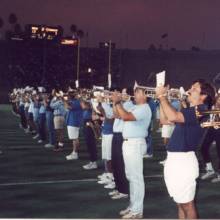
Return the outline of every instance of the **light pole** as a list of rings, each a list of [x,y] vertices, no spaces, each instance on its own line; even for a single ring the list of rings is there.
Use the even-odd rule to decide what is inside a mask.
[[[112,43],[110,39],[109,44],[109,52],[108,67],[108,87],[110,90],[111,86],[111,56],[112,50],[111,52],[112,46],[111,47]]]
[[[80,68],[79,70],[80,66],[80,37],[78,37],[78,41],[77,56],[77,75],[75,85],[76,83],[76,88],[80,87],[79,86],[79,74]]]

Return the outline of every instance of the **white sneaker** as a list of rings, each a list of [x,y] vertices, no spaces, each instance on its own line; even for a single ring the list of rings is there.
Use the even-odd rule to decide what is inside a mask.
[[[104,186],[104,188],[109,189],[114,189],[115,187],[116,186],[114,181],[113,181],[109,183]]]
[[[39,134],[36,134],[33,138],[33,139],[37,139],[39,136]]]
[[[114,190],[108,193],[109,196],[113,196],[119,194],[119,191],[118,190]]]
[[[72,152],[72,153],[66,156],[66,160],[77,160],[78,158],[78,153],[74,152]]]
[[[130,212],[127,214],[122,216],[122,219],[142,219],[143,218],[143,214],[139,213],[135,214],[131,212]]]
[[[64,145],[64,143],[59,142],[58,145],[59,147],[63,147]]]
[[[106,177],[107,173],[105,172],[102,174],[97,176],[98,179],[101,179]]]
[[[124,198],[128,198],[128,194],[119,193],[111,197],[111,199],[115,200]]]
[[[98,167],[96,162],[90,162],[82,167],[86,170],[98,169],[96,168]]]
[[[47,148],[51,148],[55,147],[55,146],[49,143],[47,144],[45,144],[44,147]]]
[[[42,140],[38,140],[38,143],[42,143],[44,141]]]
[[[213,176],[215,173],[215,171],[213,170],[207,170],[206,173],[201,176],[202,181],[203,180],[213,177]]]
[[[30,133],[30,131],[27,127],[27,129],[24,129],[24,130],[26,134]]]
[[[144,157],[142,158],[153,158],[153,154],[146,154],[142,156]]]
[[[129,213],[130,211],[130,207],[129,207],[125,209],[120,211],[119,214],[119,215],[123,216]]]
[[[98,179],[98,183],[101,184],[107,184],[111,182],[111,180],[112,182],[114,178],[112,173],[105,173],[101,176],[100,177],[102,178]]]
[[[162,161],[159,161],[159,164],[163,165],[164,167],[166,160],[166,159]]]
[[[108,184],[112,182],[112,180],[111,179],[106,177],[104,180],[104,178],[98,181],[98,184]]]
[[[220,174],[218,174],[217,177],[213,178],[211,181],[212,183],[216,183],[220,182]]]

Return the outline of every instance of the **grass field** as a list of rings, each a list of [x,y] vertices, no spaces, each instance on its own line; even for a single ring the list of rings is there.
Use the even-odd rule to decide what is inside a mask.
[[[86,171],[82,169],[82,165],[88,162],[88,155],[85,148],[83,139],[80,139],[81,146],[80,153],[80,159],[76,161],[66,161],[65,157],[71,150],[71,144],[66,137],[65,148],[64,152],[54,152],[50,149],[46,149],[40,144],[33,140],[31,135],[27,135],[18,125],[19,119],[12,114],[8,105],[0,105],[0,143],[3,154],[0,155],[0,196],[1,200],[0,211],[0,218],[119,218],[118,212],[122,209],[127,207],[128,203],[127,199],[114,201],[109,198],[108,191],[98,184],[96,178],[98,174],[102,173],[102,165],[100,161],[98,170]],[[144,169],[146,192],[144,204],[144,218],[177,218],[177,212],[175,204],[169,197],[163,179],[163,167],[157,163],[165,157],[165,150],[162,144],[159,134],[154,134],[153,142],[154,150],[154,158],[144,160]],[[220,218],[220,183],[212,183],[208,180],[206,181],[199,181],[196,200],[200,218]],[[216,163],[215,149],[214,145],[211,150],[214,158],[214,163]]]

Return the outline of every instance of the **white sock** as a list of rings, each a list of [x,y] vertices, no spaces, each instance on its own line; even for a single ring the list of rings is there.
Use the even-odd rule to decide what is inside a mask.
[[[213,166],[212,168],[212,163],[210,162],[208,163],[206,163],[206,170],[209,171],[214,171]]]
[[[57,144],[62,147],[64,146],[64,144],[60,142]]]

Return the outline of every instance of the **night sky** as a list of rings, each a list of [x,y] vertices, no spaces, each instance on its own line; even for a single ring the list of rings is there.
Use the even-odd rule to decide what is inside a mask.
[[[62,25],[65,30],[65,34],[70,34],[69,28],[71,24],[75,24],[89,34],[88,42],[89,46],[97,46],[98,42],[110,39],[117,43],[117,47],[139,48],[146,49],[152,43],[158,46],[160,44],[166,45],[168,43],[169,47],[174,47],[178,49],[190,49],[193,45],[205,49],[220,49],[220,0],[0,0],[0,17],[5,21],[4,29],[0,32],[9,27],[7,20],[9,14],[12,12],[16,14],[18,18],[18,23],[22,24],[35,23],[35,24],[42,23],[52,25]],[[161,35],[168,32],[168,38],[161,40]],[[84,46],[87,41],[84,38]]]

